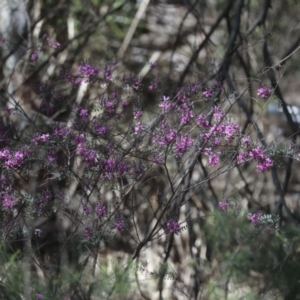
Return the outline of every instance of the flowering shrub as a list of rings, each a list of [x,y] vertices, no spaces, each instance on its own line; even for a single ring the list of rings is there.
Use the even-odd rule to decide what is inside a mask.
[[[285,197],[291,177],[292,162],[299,160],[299,152],[295,139],[290,144],[269,139],[267,129],[261,130],[263,109],[258,115],[256,110],[266,105],[272,95],[278,97],[275,86],[259,85],[254,93],[248,84],[244,90],[235,89],[228,73],[223,76],[223,71],[209,79],[184,81],[164,87],[164,70],[157,61],[148,63],[149,73],[145,79],[132,72],[123,72],[121,62],[92,61],[71,58],[66,63],[58,54],[68,47],[62,40],[45,35],[24,54],[21,66],[34,70],[20,86],[10,86],[2,91],[0,133],[0,232],[3,243],[3,270],[0,275],[6,286],[0,296],[39,299],[84,299],[120,297],[129,292],[131,285],[138,294],[146,299],[144,282],[155,281],[160,299],[168,278],[185,286],[187,295],[201,296],[200,280],[206,288],[214,281],[206,282],[205,268],[220,262],[220,270],[229,276],[225,281],[242,280],[250,272],[262,272],[266,278],[276,268],[281,286],[298,285],[298,280],[291,283],[282,276],[282,270],[292,266],[295,253],[292,248],[300,242],[296,234],[290,243],[281,228],[285,220],[297,220],[297,214],[286,205]],[[171,270],[177,261],[189,269],[192,285],[177,271]],[[255,243],[266,244],[264,238],[274,255],[271,260],[265,259]],[[272,209],[266,206],[266,190],[277,199]],[[285,162],[288,166],[284,181],[279,170]],[[29,108],[30,93],[27,89],[31,80],[36,82],[30,86],[34,100]],[[263,258],[248,265],[246,261],[253,262],[252,253]],[[154,265],[149,259],[153,259],[155,251],[160,260]],[[49,68],[42,77],[41,71],[49,62]],[[0,45],[4,47],[7,41],[1,35]],[[283,111],[287,111],[284,101],[280,101]],[[109,253],[117,262],[109,262]],[[12,83],[16,74],[11,72]],[[54,68],[52,77],[47,74]],[[131,258],[124,262],[124,256]]]
[[[186,202],[185,198],[176,203],[180,186],[184,185],[186,191],[192,190],[190,183],[183,184],[186,177],[194,171],[196,163],[200,159],[211,171],[205,180],[234,168],[255,164],[257,172],[268,172],[275,164],[276,151],[269,151],[270,146],[262,145],[248,135],[243,134],[239,123],[229,117],[229,113],[236,103],[214,105],[203,114],[202,107],[197,104],[199,98],[212,98],[217,88],[219,93],[226,90],[218,83],[211,88],[205,88],[202,96],[200,89],[192,89],[190,84],[179,89],[176,95],[157,95],[158,103],[151,122],[147,123],[143,117],[148,112],[141,109],[141,104],[132,100],[133,112],[126,102],[122,89],[125,83],[133,95],[141,95],[142,82],[133,75],[119,83],[105,68],[106,75],[101,76],[101,68],[82,62],[74,73],[69,72],[67,77],[63,77],[66,85],[74,86],[87,83],[92,87],[111,80],[109,84],[116,86],[98,96],[90,107],[74,106],[66,122],[51,125],[46,129],[36,127],[32,134],[28,133],[25,139],[19,140],[7,137],[0,150],[1,188],[1,210],[4,217],[2,231],[8,241],[14,239],[19,228],[26,228],[27,234],[21,233],[24,240],[34,238],[40,250],[42,269],[45,258],[43,253],[42,238],[48,234],[43,226],[24,221],[71,209],[72,224],[75,228],[76,237],[84,244],[90,244],[99,249],[101,243],[117,239],[119,234],[130,237],[135,243],[136,250],[132,253],[134,259],[139,256],[146,242],[171,235],[179,236],[184,227],[180,224],[187,222],[178,215],[174,218],[171,213],[175,209],[179,212]],[[130,190],[137,189],[143,185],[143,178],[147,177],[148,171],[162,165],[170,190],[164,194],[165,199],[160,206],[161,212],[156,214],[157,221],[153,220],[154,227],[148,232],[143,241],[138,242],[138,233],[135,229],[135,210],[126,209],[126,202],[135,195],[130,196]],[[25,195],[16,182],[25,186],[35,181],[36,189]],[[227,212],[229,208],[229,200],[222,200],[218,205],[221,212]],[[256,226],[259,222],[261,213],[255,213],[247,218]],[[32,179],[32,174],[38,170],[42,176],[36,180]],[[175,161],[178,169],[172,170],[168,161]],[[40,88],[40,95],[46,97],[46,88]],[[12,222],[16,225],[7,229],[8,222]],[[163,218],[167,218],[164,226],[160,223]],[[128,124],[124,123],[125,118],[132,119]],[[42,299],[42,294],[36,293],[37,299]],[[61,190],[57,191],[56,186],[61,186]],[[257,93],[263,98],[260,89]],[[12,231],[15,226],[14,234],[6,231]],[[47,85],[42,82],[41,87]],[[110,197],[105,193],[112,193]]]

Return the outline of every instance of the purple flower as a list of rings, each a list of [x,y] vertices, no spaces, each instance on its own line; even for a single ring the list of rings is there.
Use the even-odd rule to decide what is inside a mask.
[[[7,210],[11,209],[15,204],[15,199],[12,194],[11,190],[7,188],[4,192],[0,194],[2,199],[2,203],[3,207]]]
[[[21,166],[24,162],[25,161],[25,157],[28,156],[25,150],[19,150],[14,153],[10,153],[8,149],[4,149],[3,151],[0,151],[0,160],[6,160],[5,162],[5,166],[9,168],[17,168]]]
[[[33,52],[30,54],[30,60],[33,61],[37,61],[39,57],[39,53],[37,50]]]
[[[83,82],[83,78],[71,75],[68,75],[67,78],[67,80],[70,84],[75,85],[79,85]]]
[[[43,39],[47,41],[48,45],[52,48],[55,49],[59,47],[60,47],[61,44],[59,42],[51,40],[49,36],[47,35],[49,34],[44,34]]]
[[[223,112],[221,110],[220,106],[215,106],[214,109],[213,115],[217,122],[221,121],[221,120],[224,116]]]
[[[180,233],[180,225],[178,221],[174,219],[167,221],[166,227],[168,231],[168,232],[173,233],[177,235]]]
[[[260,218],[262,215],[262,213],[258,212],[259,213],[249,214],[247,217],[247,219],[253,223],[255,225],[259,222]]]
[[[192,147],[193,143],[193,140],[189,137],[182,137],[177,139],[175,146],[175,155],[177,158],[183,155],[188,149]]]
[[[0,183],[2,184],[2,188],[5,184],[6,186],[9,182],[9,181],[5,176],[1,176],[3,177],[0,177]]]
[[[200,114],[197,118],[196,123],[198,126],[201,126],[205,128],[209,127],[209,122],[204,115]]]
[[[218,153],[214,153],[209,156],[209,165],[212,166],[217,165],[219,162],[219,158],[220,160],[219,156],[220,152],[216,152]]]
[[[192,110],[188,104],[184,102],[182,106],[180,106],[180,124],[184,125],[185,124],[189,122],[194,116],[194,114]]]
[[[174,141],[175,141],[177,132],[178,131],[173,128],[170,128],[166,133],[164,137],[164,141],[168,144]]]
[[[164,96],[163,97],[159,105],[159,106],[162,110],[162,111],[166,112],[170,110],[173,106],[173,104],[170,100],[170,97]]]
[[[130,163],[129,165],[128,161],[124,160],[126,161],[122,160],[124,161],[119,161],[118,164],[118,172],[121,176],[122,175],[130,171],[131,167],[130,169]]]
[[[42,230],[38,228],[36,229],[35,229],[34,233],[37,237],[41,237],[42,231]]]
[[[218,152],[213,152],[211,148],[205,148],[203,152],[205,152],[203,153],[209,157],[209,166],[213,166],[218,164],[219,162],[219,155],[222,153]]]
[[[109,112],[113,112],[115,107],[115,102],[113,101],[106,101],[105,106],[106,110]]]
[[[273,162],[270,158],[266,157],[265,158],[259,161],[256,168],[258,172],[265,172],[263,171],[268,170],[273,166]]]
[[[241,143],[247,147],[251,146],[250,145],[251,140],[249,136],[246,136],[241,138]]]
[[[43,299],[43,295],[41,293],[37,293],[36,295],[36,299],[38,300]]]
[[[45,143],[49,141],[50,139],[50,135],[48,134],[39,134],[41,135],[36,135],[35,138],[34,138],[30,141],[35,144],[36,145],[37,145],[41,142]]]
[[[93,234],[93,230],[91,228],[87,227],[86,226],[84,234],[86,239],[86,240],[90,240],[92,238]]]
[[[249,157],[253,158],[255,160],[263,159],[265,155],[264,154],[263,150],[260,147],[256,147],[249,151]]]
[[[148,90],[152,92],[156,90],[158,88],[158,84],[156,80],[155,80],[148,86]]]
[[[79,117],[82,119],[88,119],[89,115],[89,113],[87,109],[80,109],[78,115],[79,113]]]
[[[151,68],[155,68],[157,66],[157,62],[149,62]]]
[[[216,146],[220,146],[221,145],[221,141],[220,138],[216,137],[214,140],[214,145]]]
[[[50,41],[49,45],[51,48],[56,49],[60,47],[61,45],[59,42],[55,41],[51,42]]]
[[[75,143],[80,144],[85,142],[85,137],[82,135],[77,135],[73,137],[75,138],[74,139]]]
[[[79,73],[88,77],[94,76],[98,74],[100,69],[99,68],[86,63],[82,63],[84,64],[79,65],[77,69]]]
[[[107,209],[106,208],[102,202],[99,202],[96,207],[96,214],[100,217],[106,214],[107,213]]]
[[[142,115],[142,111],[138,110],[136,110],[133,112],[134,118],[135,119],[139,119]]]
[[[70,129],[71,128],[65,127],[57,127],[54,131],[53,135],[54,134],[57,137],[63,137],[67,135],[68,133],[69,135]]]
[[[110,69],[109,70],[107,66],[106,65],[103,75],[105,80],[107,80],[107,81],[111,79],[112,77],[112,73]]]
[[[237,162],[240,163],[241,163],[247,160],[247,154],[243,153],[239,153],[237,156]]]
[[[89,206],[88,205],[84,205],[83,208],[83,212],[85,215],[89,215],[91,212],[91,210]]]
[[[257,96],[263,99],[267,99],[272,95],[273,91],[271,88],[264,85],[263,85],[259,87],[257,91]]]
[[[129,106],[129,102],[124,100],[122,100],[121,105],[122,108],[124,109],[128,107]]]
[[[221,211],[226,212],[228,208],[229,204],[229,201],[228,200],[224,200],[220,202],[219,202],[218,206]]]
[[[203,96],[208,99],[209,97],[210,99],[213,95],[213,89],[209,87],[206,87],[203,92]]]
[[[127,225],[124,218],[122,217],[117,217],[114,222],[114,226],[116,230],[118,230],[120,232],[124,231],[127,227]]]
[[[239,131],[239,126],[238,124],[230,123],[228,124],[226,124],[224,129],[225,139],[226,140],[230,142],[232,142],[234,139],[234,135],[238,133]]]
[[[94,150],[89,149],[85,144],[79,144],[77,148],[77,153],[82,157],[83,161],[89,163],[89,164],[93,164],[96,163],[97,157],[97,152]]]
[[[109,129],[107,125],[102,125],[98,122],[96,120],[93,124],[93,126],[97,134],[102,135],[104,135],[108,133]]]
[[[137,122],[134,127],[134,134],[139,134],[142,130],[144,127],[142,123],[141,122]]]
[[[10,209],[14,206],[15,202],[13,198],[7,194],[6,193],[3,197],[2,202],[3,207],[6,209]]]
[[[0,160],[4,160],[9,158],[10,156],[10,152],[6,147],[4,150],[0,151]]]

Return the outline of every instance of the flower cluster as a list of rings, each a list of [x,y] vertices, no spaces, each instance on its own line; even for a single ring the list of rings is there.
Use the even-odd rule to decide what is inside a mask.
[[[128,226],[126,221],[124,217],[120,216],[119,216],[115,218],[113,225],[116,230],[120,232],[121,232],[127,229]]]
[[[50,138],[50,134],[48,133],[46,134],[40,134],[35,136],[35,137],[30,141],[36,145],[38,145],[40,143],[45,143],[49,142]]]
[[[264,85],[263,85],[259,87],[257,91],[257,96],[263,99],[267,99],[272,95],[273,91],[271,88]]]
[[[248,220],[255,225],[257,225],[262,215],[263,214],[259,212],[257,213],[249,214],[247,217]]]
[[[96,206],[95,211],[96,209],[96,214],[100,217],[105,215],[107,213],[107,209],[106,208],[102,202],[99,202]]]
[[[29,58],[30,58],[31,61],[34,62],[38,60],[39,56],[39,55],[42,51],[42,49],[40,48],[35,49],[32,53],[31,53]]]
[[[85,77],[90,77],[94,76],[98,74],[100,69],[97,67],[91,65],[87,63],[83,63],[78,66],[77,71],[82,75],[87,76]]]
[[[228,208],[229,205],[229,201],[228,200],[224,200],[219,202],[218,206],[221,211],[226,212]]]
[[[172,219],[167,222],[166,227],[168,232],[173,233],[177,235],[180,233],[180,225],[178,221],[174,219]]]
[[[12,189],[7,188],[1,193],[0,193],[2,200],[2,205],[5,210],[10,210],[15,205],[16,201],[16,200],[11,190]]]
[[[220,83],[217,83],[211,86],[206,86],[203,90],[203,96],[207,99],[209,99],[213,97],[213,95],[219,93],[222,89],[222,87]]]
[[[174,148],[175,156],[176,158],[180,158],[186,151],[192,147],[194,142],[193,141],[190,137],[184,136],[182,137],[178,137],[175,144],[175,150]]]
[[[237,158],[237,162],[240,163],[245,161],[251,159],[257,162],[257,166],[256,168],[258,172],[263,172],[270,169],[273,165],[273,162],[271,158],[267,156],[265,152],[260,148],[262,147],[256,147],[252,148],[248,146],[245,151],[242,152],[238,154]]]
[[[73,75],[70,70],[71,69],[62,69],[60,74],[62,78],[66,79],[71,85],[79,85],[83,82],[90,82],[97,77],[100,71],[100,68],[84,62],[80,64],[77,68],[77,74]]]
[[[26,158],[30,152],[28,149],[23,150],[12,151],[7,148],[3,149],[5,150],[0,151],[0,161],[4,162],[4,165],[8,168],[14,169],[19,168],[25,163]]]
[[[62,45],[57,41],[55,41],[50,38],[46,33],[43,37],[43,38],[48,44],[48,46],[54,49],[56,49],[60,47]]]

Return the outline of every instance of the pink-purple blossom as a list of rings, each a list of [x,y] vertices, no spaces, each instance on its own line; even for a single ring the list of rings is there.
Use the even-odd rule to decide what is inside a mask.
[[[138,134],[143,130],[144,126],[142,123],[143,122],[137,122],[134,126],[134,134],[138,135],[136,134]]]
[[[213,111],[213,115],[217,122],[221,121],[224,117],[224,114],[221,110],[220,106],[215,106]]]
[[[135,120],[140,119],[142,115],[142,111],[140,110],[135,110],[133,113],[134,118]]]
[[[125,230],[127,228],[127,224],[124,218],[125,217],[116,217],[114,223],[114,227],[117,231],[121,232]]]
[[[38,145],[40,143],[45,143],[49,142],[50,138],[50,134],[46,133],[48,134],[39,134],[34,137],[34,138],[30,141],[36,145]]]
[[[157,80],[155,80],[148,86],[148,90],[152,92],[156,91],[158,87],[158,83]]]
[[[33,62],[38,60],[39,56],[39,52],[37,51],[35,51],[31,53],[30,56],[30,60],[33,61]]]
[[[54,136],[59,137],[63,137],[67,136],[70,132],[70,128],[66,127],[56,127],[53,133]]]
[[[199,126],[203,126],[201,127],[208,128],[209,126],[209,122],[203,114],[202,114],[198,115],[198,116],[196,120],[196,124]]]
[[[97,152],[94,150],[88,148],[88,146],[83,143],[77,146],[77,153],[81,156],[83,161],[88,163],[91,164],[95,164],[97,159]]]
[[[36,295],[36,299],[39,300],[44,298],[43,295],[44,294],[38,293]]]
[[[257,96],[263,99],[267,99],[272,95],[273,91],[271,88],[264,85],[263,85],[259,87],[257,91]]]
[[[100,70],[99,68],[87,63],[83,63],[78,66],[77,71],[81,74],[88,77],[96,76],[98,74]]]
[[[25,158],[28,156],[29,152],[25,150],[18,150],[14,152],[10,151],[6,148],[4,150],[0,151],[0,161],[4,161],[5,166],[9,168],[18,168],[22,166],[25,161]]]
[[[270,169],[273,165],[273,161],[269,158],[267,157],[265,157],[259,161],[256,168],[258,172],[263,172]]]
[[[107,210],[103,203],[101,202],[100,202],[96,205],[96,209],[95,210],[97,215],[100,217],[104,216],[107,212]]]
[[[185,136],[187,137],[181,137],[177,139],[175,146],[175,155],[178,159],[181,156],[188,150],[193,146],[193,140],[189,137]]]
[[[180,233],[180,225],[178,221],[174,219],[172,219],[167,222],[166,227],[168,232],[173,233],[177,235]]]
[[[226,212],[228,208],[229,205],[229,201],[228,200],[224,200],[219,202],[218,206],[221,211]]]
[[[209,97],[210,99],[213,95],[213,89],[209,87],[206,87],[203,92],[203,96],[208,99]]]
[[[194,115],[192,108],[187,103],[183,103],[182,105],[178,107],[180,122],[181,125],[185,125],[186,124],[193,119]]]
[[[263,150],[259,147],[258,147],[251,149],[249,152],[249,157],[253,158],[254,160],[263,159],[265,156]]]
[[[110,128],[106,125],[102,125],[98,122],[96,120],[93,124],[93,126],[95,130],[95,132],[99,135],[104,135],[108,133],[109,129]]]
[[[93,235],[93,231],[90,227],[86,227],[84,231],[85,238],[86,240],[90,240],[91,239]]]
[[[163,96],[160,102],[159,107],[163,110],[161,111],[165,112],[169,111],[173,106],[173,104],[170,100],[170,97],[164,96]]]
[[[259,222],[260,218],[262,215],[263,214],[259,212],[257,213],[249,214],[247,218],[252,223],[255,225]]]
[[[83,212],[85,215],[89,215],[91,212],[91,208],[86,204],[87,205],[83,205]]]

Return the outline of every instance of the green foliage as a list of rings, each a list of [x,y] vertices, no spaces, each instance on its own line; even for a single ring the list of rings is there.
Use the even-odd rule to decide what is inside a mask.
[[[259,218],[259,222],[254,226],[250,226],[249,221],[240,218],[230,213],[225,214],[215,213],[206,224],[205,228],[208,245],[212,257],[217,258],[220,264],[219,270],[221,274],[217,282],[211,286],[212,291],[217,290],[222,286],[222,282],[228,280],[233,284],[238,285],[246,282],[251,285],[253,290],[260,294],[270,292],[278,288],[284,296],[289,297],[298,294],[300,290],[298,281],[300,277],[300,263],[299,258],[300,236],[299,231],[289,225],[279,229],[279,217],[272,215],[263,215]],[[298,299],[296,295],[294,299]]]

